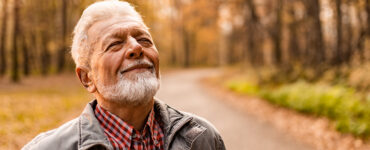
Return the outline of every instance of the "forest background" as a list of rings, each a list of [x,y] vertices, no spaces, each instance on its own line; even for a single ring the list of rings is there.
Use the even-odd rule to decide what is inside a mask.
[[[365,74],[359,76],[359,72],[366,72],[369,58],[369,0],[260,0],[256,1],[250,0],[178,0],[174,1],[166,0],[158,1],[154,0],[144,1],[138,1],[128,1],[135,5],[149,27],[161,55],[161,64],[179,67],[206,66],[218,66],[239,64],[241,68],[253,68],[258,72],[262,69],[267,67],[269,71],[268,75],[258,73],[259,82],[292,82],[302,79],[310,81],[316,81],[327,77],[329,81],[348,80],[351,86],[365,90],[370,86]],[[17,82],[22,78],[31,75],[43,75],[60,73],[64,71],[74,71],[74,66],[69,53],[73,28],[85,7],[95,0],[62,0],[58,1],[28,0],[2,0],[0,43],[0,75],[5,79],[8,75],[12,81]]]
[[[211,67],[223,66],[229,69],[225,72],[229,78],[223,85],[233,91],[261,97],[281,106],[292,108],[301,112],[330,118],[335,122],[338,130],[366,138],[370,135],[370,15],[370,0],[136,0],[129,0],[142,15],[145,22],[149,28],[160,54],[161,66],[168,68]],[[47,76],[65,73],[73,73],[75,66],[70,55],[70,48],[73,29],[83,10],[96,0],[0,0],[0,81],[7,82],[21,83],[30,76]],[[5,111],[2,117],[0,111],[0,120],[6,118]]]

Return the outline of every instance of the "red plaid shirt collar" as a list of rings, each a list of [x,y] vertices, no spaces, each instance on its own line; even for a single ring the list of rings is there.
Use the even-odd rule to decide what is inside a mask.
[[[144,150],[142,149],[149,150],[160,150],[164,149],[164,135],[162,130],[155,116],[155,113],[153,109],[150,112],[146,123],[142,132],[136,130],[131,126],[115,115],[109,112],[98,105],[97,104],[95,111],[95,115],[104,131],[105,134],[108,138],[114,149],[127,149]]]

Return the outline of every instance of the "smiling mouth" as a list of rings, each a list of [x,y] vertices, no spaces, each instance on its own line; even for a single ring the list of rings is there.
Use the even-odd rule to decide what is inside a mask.
[[[132,71],[137,70],[147,70],[151,71],[153,69],[153,65],[145,64],[137,64],[139,65],[135,65],[131,67],[129,67],[121,71],[121,74]]]

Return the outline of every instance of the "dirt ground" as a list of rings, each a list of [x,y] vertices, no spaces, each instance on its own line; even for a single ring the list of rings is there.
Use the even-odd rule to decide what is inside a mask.
[[[13,84],[6,80],[0,81],[0,150],[15,150],[19,149],[38,134],[45,131],[55,128],[79,115],[85,106],[92,98],[81,85],[74,74],[64,74],[45,77],[40,76],[36,77],[24,78],[19,84]]]

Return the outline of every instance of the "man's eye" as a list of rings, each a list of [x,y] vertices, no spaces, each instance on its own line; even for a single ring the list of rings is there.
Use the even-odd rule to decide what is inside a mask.
[[[124,42],[120,41],[117,41],[112,43],[107,47],[106,51],[107,50],[108,50],[115,46],[120,44]]]
[[[146,38],[140,38],[142,39],[138,39],[138,42],[144,46],[147,47],[151,46],[152,44],[151,40],[150,40]]]

